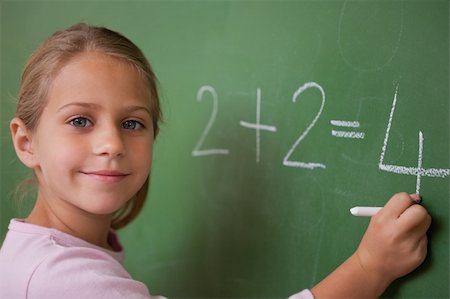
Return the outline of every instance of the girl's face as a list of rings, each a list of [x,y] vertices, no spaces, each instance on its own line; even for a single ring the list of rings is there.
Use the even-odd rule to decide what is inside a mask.
[[[100,215],[111,214],[116,211],[138,191],[148,177],[152,161],[153,129],[150,108],[150,94],[143,80],[131,65],[100,53],[85,53],[74,58],[60,70],[49,89],[48,102],[40,118],[38,126],[33,134],[32,145],[36,161],[35,171],[39,181],[39,194],[53,205],[60,205],[72,207],[77,211]]]

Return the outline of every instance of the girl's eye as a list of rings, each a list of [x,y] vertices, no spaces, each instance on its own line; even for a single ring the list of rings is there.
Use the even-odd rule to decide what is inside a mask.
[[[71,125],[78,128],[83,128],[87,127],[92,126],[92,124],[87,118],[83,117],[77,117],[73,119],[68,123]]]
[[[135,120],[128,120],[124,122],[123,121],[122,126],[123,128],[129,130],[135,130],[143,128],[143,125],[139,122]]]

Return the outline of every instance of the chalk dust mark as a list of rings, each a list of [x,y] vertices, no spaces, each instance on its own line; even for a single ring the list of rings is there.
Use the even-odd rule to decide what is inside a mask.
[[[337,41],[340,54],[342,58],[348,66],[355,70],[363,72],[372,72],[381,70],[391,62],[397,53],[403,32],[404,14],[403,2],[400,2],[400,7],[397,6],[399,2],[395,1],[376,1],[372,2],[364,1],[345,1],[342,7],[338,23],[338,36]]]

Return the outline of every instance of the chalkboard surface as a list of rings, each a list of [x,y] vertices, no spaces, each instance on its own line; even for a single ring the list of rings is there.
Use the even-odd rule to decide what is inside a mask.
[[[52,32],[82,20],[120,31],[137,43],[147,55],[159,77],[165,121],[156,143],[149,200],[138,220],[119,233],[127,250],[126,266],[135,278],[146,283],[153,293],[171,297],[210,298],[224,297],[283,298],[318,282],[355,250],[370,219],[350,216],[349,208],[358,205],[382,206],[394,192],[420,192],[433,219],[428,258],[415,273],[399,280],[386,291],[384,297],[407,298],[449,298],[449,1],[80,1],[1,1],[1,83],[0,236],[4,236],[10,217],[25,217],[34,195],[27,196],[20,205],[13,198],[15,187],[29,172],[15,159],[7,126],[14,113],[14,101],[22,68],[28,56]]]

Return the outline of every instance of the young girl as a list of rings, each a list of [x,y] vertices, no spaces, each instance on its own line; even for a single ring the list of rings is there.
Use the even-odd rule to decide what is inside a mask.
[[[12,219],[0,253],[0,298],[152,298],[144,284],[132,279],[122,265],[123,250],[113,229],[121,228],[134,219],[141,209],[146,197],[152,158],[152,148],[161,114],[155,75],[143,54],[133,43],[119,33],[103,28],[78,24],[54,34],[30,57],[23,74],[16,114],[10,125],[13,142],[18,158],[33,171],[38,185],[38,192],[35,207],[26,219]],[[306,289],[290,298],[369,298],[379,296],[393,280],[414,270],[425,258],[427,245],[426,232],[432,220],[423,207],[416,203],[421,199],[415,194],[397,193],[372,220],[356,252],[330,275],[310,290]]]

